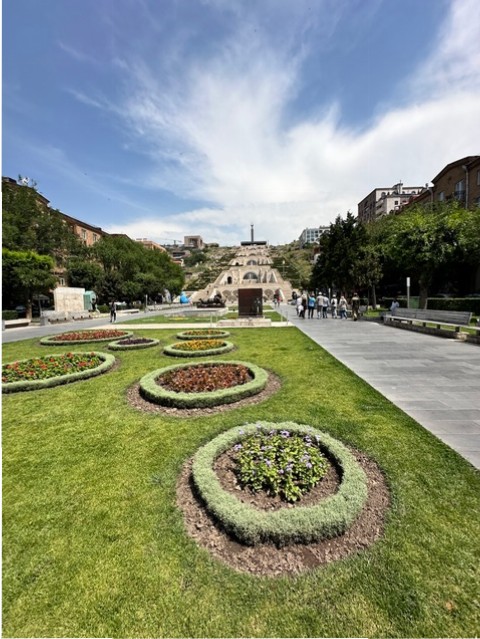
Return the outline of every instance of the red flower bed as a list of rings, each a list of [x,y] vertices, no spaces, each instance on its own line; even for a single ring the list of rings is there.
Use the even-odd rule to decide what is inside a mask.
[[[127,334],[127,331],[112,329],[107,330],[104,329],[100,330],[93,330],[73,331],[55,336],[54,341],[60,341],[64,342],[84,340],[85,341],[93,341],[99,339],[117,339],[121,338]]]
[[[5,383],[46,379],[90,369],[95,368],[101,364],[103,360],[93,353],[66,353],[66,354],[50,356],[46,358],[39,357],[24,361],[7,364],[2,367],[2,382]]]
[[[212,391],[229,388],[247,383],[253,379],[248,369],[244,365],[228,364],[219,364],[217,365],[204,365],[194,366],[166,372],[156,380],[159,385],[169,390],[176,392],[196,393]]]

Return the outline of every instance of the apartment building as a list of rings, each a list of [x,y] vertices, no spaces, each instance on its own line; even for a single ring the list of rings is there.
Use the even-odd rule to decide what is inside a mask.
[[[363,222],[369,222],[377,219],[392,212],[398,212],[404,206],[416,197],[423,191],[425,187],[419,186],[404,186],[402,181],[390,187],[382,187],[376,188],[363,199],[358,205],[358,219]]]
[[[163,252],[167,252],[167,251],[164,247],[153,241],[146,238],[138,238],[134,241],[141,243],[146,249],[150,250],[154,250]]]
[[[109,235],[99,227],[90,224],[79,220],[61,212],[59,213],[71,230],[78,236],[82,243],[89,247],[94,245],[101,237]]]
[[[466,208],[480,207],[480,155],[464,157],[448,164],[431,180],[432,186],[426,185],[425,190],[415,198],[412,203],[418,204],[422,204],[446,201],[457,200]]]
[[[322,234],[329,230],[329,226],[318,226],[320,227],[305,228],[302,232],[299,238],[299,244],[302,249],[306,244],[317,243]]]

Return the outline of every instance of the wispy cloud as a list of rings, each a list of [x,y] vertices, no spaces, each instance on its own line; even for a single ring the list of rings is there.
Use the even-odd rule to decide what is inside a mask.
[[[302,84],[302,68],[310,52],[311,39],[321,34],[327,43],[348,3],[324,2],[315,20],[308,12],[308,3],[280,3],[283,12],[294,6],[291,16],[296,32],[306,34],[301,48],[294,49],[295,38],[273,36],[265,15],[254,11],[254,4],[225,3],[221,0],[204,0],[205,4],[233,13],[248,6],[225,42],[211,55],[185,59],[180,76],[126,53],[120,65],[127,88],[123,100],[114,108],[153,165],[145,180],[147,185],[209,202],[211,206],[179,215],[165,225],[145,221],[136,223],[156,234],[202,232],[210,240],[229,241],[231,230],[254,222],[265,239],[290,242],[293,229],[328,223],[351,208],[356,213],[356,204],[374,187],[391,185],[401,179],[412,186],[427,183],[444,165],[460,156],[477,153],[480,136],[480,19],[475,0],[452,0],[430,55],[409,77],[397,79],[408,89],[400,107],[391,107],[377,115],[367,130],[355,131],[339,124],[340,103],[319,103],[317,112],[302,121],[289,122],[288,111]],[[88,98],[78,93],[77,98],[86,102]]]

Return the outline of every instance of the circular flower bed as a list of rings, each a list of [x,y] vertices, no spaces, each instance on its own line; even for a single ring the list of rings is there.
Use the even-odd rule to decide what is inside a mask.
[[[188,340],[213,339],[222,338],[226,338],[231,334],[227,331],[224,331],[220,329],[192,329],[177,334],[177,339]]]
[[[136,337],[132,336],[133,337],[128,337],[108,343],[108,348],[112,350],[132,350],[143,349],[151,347],[159,344],[159,340],[151,338]]]
[[[111,341],[129,337],[133,335],[133,332],[124,330],[114,329],[101,329],[97,330],[93,329],[92,330],[72,331],[42,338],[39,342],[43,345],[53,345],[76,344],[94,342]]]
[[[325,433],[309,427],[288,422],[279,424],[260,422],[232,429],[220,435],[197,451],[194,457],[192,469],[193,481],[207,509],[227,531],[240,541],[249,545],[265,542],[272,542],[280,546],[293,543],[309,543],[344,534],[362,510],[367,498],[367,484],[366,475],[351,453],[342,443]],[[265,442],[265,435],[270,435],[273,443],[275,437],[296,438],[297,455],[290,449],[286,457],[282,454],[281,446],[275,445],[273,450],[261,450],[261,446],[250,456],[249,479],[243,484],[257,490],[266,489],[273,492],[272,485],[279,487],[288,495],[290,490],[290,501],[299,497],[297,487],[308,488],[312,481],[316,482],[323,466],[322,457],[327,456],[340,469],[341,481],[337,492],[312,506],[298,506],[271,511],[263,511],[255,508],[223,489],[213,468],[215,460],[224,452],[231,449],[238,453],[246,446],[254,446],[259,434]],[[263,475],[263,480],[259,483],[256,478],[257,474]]]
[[[155,370],[141,378],[139,384],[141,393],[144,398],[156,403],[177,408],[202,408],[232,403],[260,392],[264,389],[267,383],[268,375],[265,370],[248,362],[230,361],[207,362],[196,364],[189,364],[177,365]]]
[[[233,350],[234,346],[231,342],[215,339],[198,339],[196,340],[189,340],[166,346],[164,349],[165,354],[178,357],[197,357],[215,355],[225,353]]]
[[[2,393],[34,390],[63,384],[82,379],[86,379],[100,374],[108,370],[113,366],[115,359],[113,355],[97,352],[84,353],[80,352],[59,354],[54,354],[14,362],[3,365],[2,370]]]

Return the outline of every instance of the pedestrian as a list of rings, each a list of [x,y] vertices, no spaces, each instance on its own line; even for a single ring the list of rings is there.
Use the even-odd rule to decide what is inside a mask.
[[[313,319],[316,302],[315,298],[313,293],[310,293],[308,297],[308,317],[309,319]]]
[[[305,308],[301,302],[301,298],[298,299],[300,299],[300,303],[297,308],[298,308],[298,313],[299,317],[305,319]]]
[[[116,304],[114,300],[113,299],[110,305],[110,323],[115,323],[116,319]]]
[[[322,315],[323,309],[323,296],[321,292],[317,295],[316,301],[317,317],[317,319],[320,319]]]
[[[340,314],[340,319],[347,319],[347,303],[346,299],[343,294],[342,294],[339,301],[338,306]]]
[[[328,311],[329,299],[327,295],[324,295],[323,297],[323,301],[322,314],[323,318],[328,318]]]
[[[395,311],[398,307],[399,309],[399,303],[397,299],[395,297],[391,304],[390,311],[393,315]]]
[[[296,305],[297,317],[299,314],[299,308],[302,304],[302,300],[301,296],[297,296],[296,301]]]
[[[357,293],[355,291],[354,293],[351,300],[352,312],[352,319],[357,322],[359,312],[360,300]]]
[[[331,308],[332,318],[335,319],[337,318],[337,300],[335,296],[333,296],[330,303]]]

